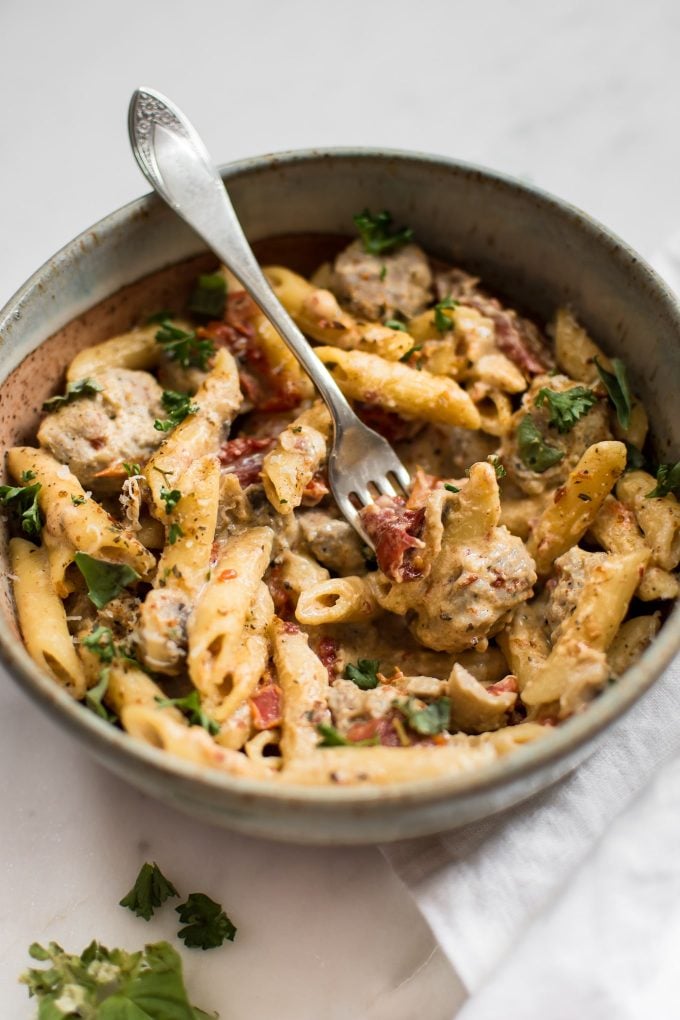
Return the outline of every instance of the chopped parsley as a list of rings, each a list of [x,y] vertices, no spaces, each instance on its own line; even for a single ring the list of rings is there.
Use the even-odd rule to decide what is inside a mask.
[[[444,483],[444,489],[450,492],[454,493],[458,493],[462,490],[450,483]]]
[[[32,485],[19,487],[4,485],[0,486],[0,503],[7,508],[11,516],[24,533],[32,537],[39,536],[43,523],[37,497],[41,487],[40,482]]]
[[[646,498],[660,498],[680,489],[680,462],[673,464],[663,464],[659,465],[656,475],[656,485],[653,490],[646,494]]]
[[[105,626],[99,625],[92,632],[82,639],[81,644],[99,657],[102,662],[107,663],[111,663],[117,655],[117,650],[113,640],[113,635],[111,629]]]
[[[384,210],[374,215],[366,208],[361,213],[354,216],[353,220],[357,228],[364,249],[367,253],[375,255],[392,252],[409,242],[413,236],[413,229],[404,227],[397,230],[392,230],[392,217],[390,213]]]
[[[379,683],[377,674],[380,664],[380,660],[359,659],[356,666],[352,664],[348,664],[345,669],[345,677],[353,682],[362,690],[368,690],[376,688]]]
[[[181,710],[191,724],[201,726],[211,735],[215,735],[220,732],[220,725],[203,710],[198,690],[193,690],[189,695],[179,698],[156,698],[159,708],[175,707]]]
[[[211,319],[222,319],[225,310],[227,293],[227,285],[225,277],[221,273],[217,273],[199,275],[192,292],[188,304],[188,309],[195,315]]]
[[[166,513],[170,514],[176,507],[182,497],[181,491],[177,489],[169,489],[162,486],[159,494],[161,499],[165,504]]]
[[[487,457],[488,464],[489,462],[494,469],[497,479],[501,479],[506,476],[507,473],[505,468],[502,464],[498,454],[492,454]]]
[[[86,501],[86,495],[81,495],[77,496],[71,495],[71,501],[73,506],[78,506],[83,505]]]
[[[534,403],[538,407],[548,406],[549,414],[549,425],[556,427],[560,433],[568,433],[582,417],[586,415],[591,408],[597,401],[597,395],[590,389],[583,386],[576,386],[562,392],[554,391],[548,388],[541,388],[536,396]]]
[[[627,441],[625,444],[627,452],[626,471],[641,470],[645,470],[647,466],[647,462],[645,457],[641,450]]]
[[[199,404],[193,403],[189,395],[170,390],[164,390],[161,399],[164,408],[168,413],[168,418],[164,420],[156,419],[154,423],[154,428],[159,431],[166,432],[172,430],[190,414],[195,414],[199,409]]]
[[[137,463],[133,463],[123,462],[123,467],[128,477],[137,476],[141,474],[141,466]]]
[[[184,927],[179,930],[178,937],[183,940],[188,948],[200,948],[205,950],[221,946],[225,940],[233,941],[238,930],[227,916],[221,905],[203,893],[191,893],[183,904],[175,908],[181,923]]]
[[[441,333],[445,333],[453,328],[453,317],[445,313],[458,307],[458,303],[449,296],[436,304],[434,308],[434,324],[437,330]]]
[[[160,329],[156,332],[155,338],[163,347],[168,359],[177,361],[183,368],[195,367],[203,370],[207,370],[209,359],[215,354],[215,347],[213,341],[208,338],[199,338],[195,331],[186,331],[174,325],[168,320],[163,320]]]
[[[526,467],[537,473],[542,473],[561,461],[564,457],[564,452],[544,442],[540,431],[531,415],[527,414],[521,421],[516,432],[519,456]]]
[[[400,711],[409,727],[418,734],[425,736],[435,735],[446,731],[450,723],[450,698],[442,697],[428,704],[425,708],[419,709],[414,706],[413,698],[395,702],[395,707]]]
[[[380,280],[383,281],[385,280],[387,273],[387,266],[383,265],[380,272]]]
[[[613,374],[606,370],[600,365],[596,357],[595,364],[599,375],[616,410],[619,423],[624,430],[629,429],[632,406],[632,399],[625,365],[620,359],[616,358],[611,359]]]
[[[184,534],[183,530],[180,524],[174,521],[170,526],[168,533],[168,541],[170,545],[174,545],[178,538],[182,537]]]
[[[27,483],[34,480],[36,476],[33,471],[29,469],[21,473],[20,479],[23,483]]]
[[[317,730],[322,738],[317,745],[319,747],[335,747],[346,746],[351,747],[373,746],[378,745],[380,741],[378,736],[356,741],[349,739],[344,736],[332,725],[321,724],[317,726]]]
[[[87,708],[104,720],[111,723],[115,722],[115,716],[107,710],[103,703],[103,699],[107,692],[110,678],[110,671],[108,667],[101,670],[97,684],[87,690],[85,697],[85,704]]]
[[[50,942],[47,948],[35,942],[28,950],[31,958],[48,966],[31,968],[19,978],[28,988],[29,996],[36,998],[40,1020],[83,1017],[118,1020],[157,1020],[161,1017],[176,1020],[210,1020],[210,1014],[190,1004],[185,987],[180,956],[170,944],[164,941],[146,945],[142,950],[133,953],[119,948],[110,949],[94,941],[79,955],[66,953],[58,943]]]
[[[179,894],[174,886],[162,873],[154,861],[152,865],[147,862],[141,868],[131,890],[119,901],[119,905],[127,908],[147,921],[153,916],[155,908],[160,907],[169,897],[178,897]]]
[[[407,328],[405,323],[400,320],[393,318],[388,319],[384,322],[384,326],[391,329],[404,332],[408,332]]]
[[[83,552],[76,552],[75,557],[75,562],[87,584],[89,597],[97,608],[101,609],[122,592],[129,584],[140,579],[140,575],[131,567],[122,563],[113,563],[97,559]]]
[[[49,399],[43,403],[42,408],[47,411],[54,411],[69,404],[80,397],[89,396],[93,396],[102,391],[103,387],[91,378],[83,378],[83,379],[73,382],[67,384],[65,393]]]
[[[422,350],[424,344],[417,344],[412,347],[399,358],[399,362],[408,363],[413,356],[413,355]]]

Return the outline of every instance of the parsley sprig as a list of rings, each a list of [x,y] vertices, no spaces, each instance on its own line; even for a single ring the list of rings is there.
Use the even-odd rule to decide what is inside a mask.
[[[80,955],[67,953],[58,943],[50,942],[46,947],[36,943],[29,946],[30,957],[48,966],[30,968],[20,979],[28,988],[28,995],[38,1000],[39,1016],[43,1020],[83,1017],[117,1020],[128,1018],[138,1020],[158,1020],[161,1016],[178,1020],[210,1020],[210,1014],[190,1004],[184,983],[180,955],[165,941],[146,945],[142,951],[132,952],[117,948],[109,949],[94,940]]]
[[[227,293],[227,285],[225,277],[221,273],[217,273],[199,275],[192,291],[188,304],[188,308],[194,315],[210,319],[222,319],[225,310]]]
[[[351,740],[346,737],[332,725],[324,724],[319,724],[316,729],[322,738],[318,743],[317,747],[339,747],[341,746],[352,747],[374,746],[380,743],[378,735],[366,739],[358,740]]]
[[[168,417],[163,420],[157,418],[154,422],[154,428],[159,431],[166,432],[171,431],[189,415],[194,414],[199,410],[199,405],[191,401],[190,395],[170,390],[163,390],[161,401],[164,408],[168,413]]]
[[[656,477],[656,486],[650,492],[646,494],[647,498],[660,498],[680,489],[680,461],[673,464],[662,464],[658,466]]]
[[[410,729],[423,736],[429,736],[444,732],[450,724],[450,713],[451,705],[449,697],[443,697],[429,703],[425,708],[417,708],[412,698],[408,698],[404,701],[396,701],[395,706],[403,716]]]
[[[397,230],[392,230],[392,215],[386,210],[373,215],[367,207],[360,213],[352,217],[356,226],[364,249],[369,254],[378,255],[393,252],[410,241],[414,235],[411,228],[403,227]]]
[[[185,926],[179,930],[178,937],[183,940],[188,948],[200,948],[205,950],[221,946],[225,940],[233,941],[238,930],[219,904],[203,893],[191,893],[185,902],[176,908],[181,924]]]
[[[434,324],[436,328],[441,334],[450,331],[453,327],[453,316],[446,313],[458,307],[458,302],[448,296],[434,306]]]
[[[196,689],[186,696],[177,698],[156,698],[159,708],[176,707],[186,716],[191,725],[197,725],[202,727],[211,735],[215,735],[220,732],[220,725],[203,710],[199,693]]]
[[[83,379],[68,383],[64,394],[53,397],[44,402],[42,406],[43,410],[50,411],[54,411],[69,404],[80,397],[89,396],[93,396],[103,391],[103,387],[93,379],[89,378],[83,378]]]
[[[591,408],[597,401],[597,396],[591,389],[581,386],[576,386],[564,391],[560,392],[544,387],[539,390],[534,402],[536,407],[542,407],[547,406],[549,413],[548,424],[557,428],[560,433],[568,433],[582,417],[586,415]]]
[[[532,416],[528,414],[522,418],[516,433],[519,457],[526,467],[537,473],[542,473],[561,461],[565,456],[564,452],[548,444],[544,441],[541,433]]]
[[[166,513],[170,514],[176,507],[182,497],[181,491],[177,489],[169,489],[161,486],[159,494],[160,498],[165,504]]]
[[[380,664],[380,660],[363,659],[359,659],[356,665],[348,664],[345,669],[345,677],[353,682],[362,690],[368,690],[376,688],[379,683],[377,674]]]
[[[212,340],[208,338],[199,338],[194,330],[188,331],[174,325],[168,320],[164,320],[155,335],[155,340],[162,345],[168,358],[176,361],[184,368],[196,367],[203,370],[207,370],[209,359],[215,354],[215,346]]]
[[[37,499],[41,486],[40,482],[25,486],[12,486],[4,485],[0,486],[0,503],[8,509],[12,517],[24,533],[32,537],[39,536],[43,523]],[[36,476],[31,472],[32,477]]]
[[[119,901],[119,905],[127,908],[147,921],[153,916],[155,908],[159,907],[170,897],[180,896],[175,887],[162,873],[155,862],[151,864],[146,861],[141,868],[131,890]]]
[[[620,359],[616,358],[611,359],[611,365],[614,370],[612,374],[602,367],[596,357],[595,363],[599,376],[607,391],[608,395],[616,410],[619,423],[625,431],[630,427],[630,420],[632,409],[632,398],[625,365]]]

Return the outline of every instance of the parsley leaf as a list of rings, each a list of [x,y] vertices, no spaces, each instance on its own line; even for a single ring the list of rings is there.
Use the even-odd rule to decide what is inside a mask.
[[[37,483],[28,486],[16,487],[5,485],[0,486],[0,503],[8,508],[11,515],[16,521],[17,525],[29,536],[39,536],[43,523],[37,499],[38,494],[41,489],[41,483]]]
[[[75,562],[86,582],[90,599],[98,609],[101,609],[117,596],[132,582],[139,580],[140,576],[135,570],[126,564],[109,562],[96,559],[88,554],[78,551],[75,555]]]
[[[655,488],[645,495],[648,498],[658,498],[663,497],[676,490],[680,489],[680,462],[673,464],[663,464],[659,465],[656,475],[656,484]]]
[[[27,483],[34,480],[36,476],[33,471],[29,469],[21,473],[20,479],[23,483]]]
[[[645,470],[647,466],[647,461],[645,456],[639,448],[628,442],[625,443],[627,452],[626,471],[641,470]]]
[[[333,726],[325,724],[319,724],[316,729],[323,739],[316,746],[321,747],[355,746],[357,747],[378,745],[380,741],[378,736],[356,741],[348,739],[344,736]]]
[[[190,414],[195,414],[199,409],[199,404],[193,403],[189,395],[170,390],[164,390],[161,399],[164,408],[168,413],[168,418],[164,420],[156,419],[154,423],[154,428],[159,431],[166,432],[172,430]]]
[[[444,483],[444,489],[450,492],[454,493],[458,493],[462,490],[450,483]]]
[[[103,703],[103,699],[107,692],[110,678],[110,671],[107,667],[101,670],[97,684],[87,690],[85,696],[85,704],[87,708],[104,720],[111,723],[115,722],[116,716],[109,712]]]
[[[434,308],[434,325],[439,332],[444,333],[453,328],[453,316],[445,314],[447,310],[452,310],[458,307],[458,303],[449,296],[436,304]]]
[[[161,486],[160,493],[160,499],[165,503],[166,513],[171,513],[176,507],[182,497],[181,491],[177,489],[173,489],[171,490]]]
[[[554,391],[548,388],[541,388],[536,396],[534,403],[538,407],[548,406],[550,416],[548,424],[556,427],[560,433],[567,433],[572,429],[579,419],[583,417],[597,401],[597,395],[590,389],[583,386],[576,386],[562,392]]]
[[[174,886],[162,873],[154,861],[152,865],[147,862],[141,868],[131,890],[119,901],[119,905],[127,908],[134,912],[136,916],[142,917],[148,922],[154,913],[155,908],[160,907],[169,897],[178,897],[179,894]]]
[[[129,478],[135,476],[141,475],[141,466],[137,463],[133,463],[123,462],[123,467],[128,477]]]
[[[632,401],[625,364],[617,357],[610,360],[615,373],[610,373],[600,365],[596,357],[595,364],[599,375],[616,410],[619,423],[624,430],[629,429],[632,406]]]
[[[526,467],[537,473],[542,473],[561,461],[564,457],[564,452],[544,442],[540,431],[531,415],[527,414],[521,421],[516,432],[519,456]]]
[[[68,383],[64,395],[59,395],[49,399],[43,403],[42,409],[48,411],[54,411],[69,404],[80,397],[87,396],[93,396],[102,391],[103,387],[91,378],[84,378],[77,381]]]
[[[395,702],[395,706],[404,717],[409,727],[420,735],[429,736],[443,732],[448,728],[450,721],[450,698],[442,697],[428,704],[425,708],[419,709],[414,707],[413,699]]]
[[[73,506],[78,506],[83,505],[86,501],[86,495],[81,495],[77,496],[71,495],[71,501]]]
[[[158,697],[155,699],[159,708],[176,707],[181,710],[191,724],[201,726],[211,735],[215,735],[220,732],[220,725],[203,710],[199,692],[194,690],[184,697],[171,699]]]
[[[502,464],[498,454],[492,454],[487,457],[487,461],[494,467],[496,478],[500,480],[508,474],[505,468]]]
[[[184,983],[181,960],[175,949],[166,941],[146,945],[143,950],[131,953],[121,949],[110,949],[94,941],[79,955],[66,953],[57,943],[51,942],[46,948],[36,943],[28,949],[32,959],[48,964],[46,968],[31,968],[19,978],[28,988],[29,995],[37,997],[40,1020],[57,1020],[68,1017],[87,1017],[99,1020],[172,1020],[208,1020],[210,1015],[190,1004]]]
[[[404,322],[400,320],[392,318],[393,319],[387,319],[384,323],[384,327],[399,331],[408,332],[407,328]]]
[[[176,360],[183,368],[196,367],[205,371],[208,367],[208,362],[215,352],[214,342],[208,338],[198,338],[196,331],[186,331],[174,325],[168,320],[164,320],[155,335],[156,341],[163,345],[167,357],[171,360]]]
[[[184,534],[183,530],[180,524],[174,521],[170,526],[168,533],[168,542],[170,545],[174,545],[178,538],[182,537]]]
[[[188,309],[196,315],[212,319],[220,319],[224,316],[227,292],[227,285],[225,277],[221,273],[217,273],[199,275],[192,292],[188,304]]]
[[[379,683],[377,674],[380,664],[380,660],[359,659],[356,666],[352,664],[348,664],[345,669],[345,677],[353,682],[362,690],[368,690],[376,688]]]
[[[423,344],[417,344],[412,347],[399,358],[399,362],[408,363],[413,356],[423,348]]]
[[[392,217],[390,213],[384,210],[374,215],[366,208],[361,213],[354,216],[353,220],[357,228],[365,251],[370,254],[377,255],[393,251],[409,242],[413,236],[413,230],[405,227],[395,231],[392,230]]]
[[[81,644],[99,657],[102,662],[111,663],[116,656],[117,652],[113,639],[113,635],[111,629],[105,626],[99,625],[81,640]]]
[[[178,937],[183,940],[188,948],[200,948],[205,950],[221,946],[225,940],[234,941],[237,930],[220,905],[203,893],[191,893],[185,902],[176,908],[181,924],[185,925],[178,933]]]

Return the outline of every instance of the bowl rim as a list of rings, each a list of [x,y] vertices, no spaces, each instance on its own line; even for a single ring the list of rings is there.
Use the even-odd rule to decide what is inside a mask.
[[[316,806],[327,812],[377,802],[386,807],[449,801],[451,806],[490,791],[500,791],[527,776],[560,763],[587,748],[596,737],[622,717],[657,680],[680,648],[680,600],[674,607],[651,645],[615,685],[589,705],[587,711],[571,718],[539,740],[520,747],[492,763],[468,773],[397,782],[384,785],[300,785],[289,782],[236,776],[218,769],[189,762],[143,743],[114,727],[77,703],[33,662],[21,641],[5,628],[0,628],[0,659],[14,682],[58,723],[125,774],[135,762],[160,778],[171,777],[227,795],[235,802],[242,800]],[[344,146],[289,150],[234,161],[219,167],[223,179],[250,176],[275,168],[322,161],[363,160],[429,165],[451,173],[476,178],[530,198],[546,208],[575,220],[593,241],[609,243],[611,257],[617,257],[645,276],[680,331],[680,303],[666,283],[636,251],[589,214],[535,185],[481,165],[437,155],[407,150]],[[87,256],[87,239],[120,230],[162,202],[154,193],[146,193],[111,212],[75,236],[37,269],[0,310],[0,337],[35,292],[58,269]]]

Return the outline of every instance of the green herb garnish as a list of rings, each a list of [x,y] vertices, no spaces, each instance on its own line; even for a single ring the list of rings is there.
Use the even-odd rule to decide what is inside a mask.
[[[659,465],[656,475],[656,484],[655,488],[645,495],[648,498],[660,498],[680,489],[680,462],[673,464],[663,464]]]
[[[351,740],[342,735],[334,726],[321,724],[316,727],[318,732],[322,738],[317,747],[336,747],[345,746],[350,747],[375,746],[379,744],[379,737],[377,736],[357,741]]]
[[[167,698],[156,698],[159,708],[175,707],[181,710],[191,724],[201,726],[211,735],[215,735],[220,732],[220,725],[203,710],[199,693],[196,689],[184,697],[171,699]]]
[[[182,496],[181,490],[175,489],[169,489],[162,486],[159,494],[161,499],[165,504],[166,513],[170,514],[176,507]]]
[[[174,313],[172,310],[164,309],[151,315],[145,320],[145,324],[149,325],[156,324],[163,324],[169,319],[173,319]]]
[[[175,360],[184,368],[195,367],[203,370],[207,370],[209,359],[215,354],[215,347],[213,341],[208,338],[199,338],[195,331],[186,331],[164,319],[160,328],[155,335],[155,339],[162,344],[167,357],[171,360]]]
[[[179,953],[165,941],[146,945],[143,950],[132,953],[122,949],[109,949],[94,941],[79,955],[68,954],[55,941],[44,947],[36,942],[29,947],[29,954],[33,959],[47,964],[46,968],[31,968],[19,978],[28,988],[29,996],[37,998],[39,1020],[64,1020],[78,1017],[103,1020],[210,1020],[210,1015],[190,1004],[185,987]]]
[[[384,322],[384,326],[391,329],[404,332],[408,332],[406,324],[400,320],[393,318],[392,319],[388,319]]]
[[[200,948],[205,950],[221,946],[225,940],[234,941],[237,929],[228,917],[221,906],[203,893],[191,893],[185,902],[176,908],[181,924],[185,925],[178,933],[178,937],[184,941],[188,948]]]
[[[131,463],[123,462],[123,467],[128,477],[139,476],[141,473],[141,466],[137,463]]]
[[[599,375],[616,410],[619,423],[624,430],[629,429],[632,406],[632,399],[625,365],[619,358],[610,359],[614,372],[610,373],[600,365],[596,357],[595,364]]]
[[[127,908],[147,921],[153,916],[155,908],[160,907],[169,897],[178,897],[179,894],[174,886],[162,873],[154,861],[152,865],[147,862],[141,868],[131,890],[119,901],[119,905]]]
[[[597,396],[591,389],[581,386],[577,386],[565,391],[559,392],[544,387],[539,390],[534,402],[537,408],[547,405],[549,412],[549,425],[556,427],[560,433],[567,433],[573,428],[580,418],[587,414],[590,409],[597,401]]]
[[[129,584],[140,579],[140,575],[132,568],[126,564],[113,563],[96,559],[88,554],[81,552],[77,552],[74,558],[77,566],[86,582],[90,599],[97,608],[101,609],[122,592]]]
[[[445,313],[458,307],[458,302],[448,296],[434,306],[434,325],[439,332],[444,333],[452,329],[453,325],[453,317]]]
[[[645,470],[647,466],[647,461],[641,450],[627,441],[625,444],[627,452],[626,471],[641,470]]]
[[[212,319],[221,319],[224,314],[226,304],[227,290],[226,278],[220,273],[199,275],[189,300],[188,305],[188,310],[196,315]]]
[[[178,522],[173,522],[170,526],[168,533],[168,541],[170,545],[174,545],[178,538],[182,537],[184,534],[183,530]]]
[[[498,454],[492,454],[487,457],[487,460],[495,470],[496,478],[500,480],[508,474],[505,468],[502,464]]]
[[[113,635],[111,629],[105,626],[99,625],[92,632],[82,639],[81,644],[99,657],[102,662],[111,663],[117,654],[117,650],[113,640]]]
[[[345,669],[345,677],[353,682],[362,690],[367,690],[376,688],[379,683],[377,674],[380,664],[380,660],[359,659],[356,666],[352,664],[348,664]]]
[[[116,720],[115,714],[109,712],[103,703],[103,699],[107,692],[109,684],[110,674],[109,668],[105,668],[100,671],[98,683],[86,691],[85,698],[85,706],[101,718],[110,723],[114,723]]]
[[[391,252],[408,243],[413,238],[413,229],[404,227],[398,230],[392,230],[392,217],[389,212],[383,211],[373,215],[369,209],[364,209],[362,213],[356,215],[352,218],[356,226],[365,251],[374,255]]]
[[[42,486],[39,482],[29,486],[17,487],[4,485],[0,487],[0,503],[6,507],[24,533],[32,537],[39,536],[43,523],[37,497]]]
[[[425,708],[419,709],[414,707],[413,699],[395,702],[395,707],[401,712],[410,728],[420,735],[429,736],[446,731],[450,723],[450,698],[442,697],[428,704]]]
[[[196,413],[199,409],[199,404],[193,403],[189,395],[170,390],[164,390],[161,399],[164,408],[168,413],[168,418],[164,420],[156,419],[154,423],[154,428],[159,431],[166,432],[171,430],[183,421],[188,415]]]
[[[412,347],[399,358],[399,362],[408,363],[413,356],[413,355],[422,350],[424,344],[417,344]]]
[[[42,409],[48,411],[54,411],[68,404],[81,397],[88,396],[93,396],[102,391],[103,387],[91,378],[85,378],[68,384],[65,393],[49,399],[43,403]]]
[[[24,483],[27,483],[34,480],[36,477],[35,472],[29,469],[25,471],[21,472],[20,480]]]
[[[84,495],[75,496],[71,495],[71,501],[73,506],[78,506],[83,505],[86,501],[86,496]]]
[[[544,442],[540,431],[531,415],[527,414],[521,421],[516,432],[519,456],[526,467],[537,473],[542,473],[561,461],[565,456],[564,452]]]
[[[444,489],[450,492],[454,493],[458,493],[462,490],[450,483],[444,483]]]

